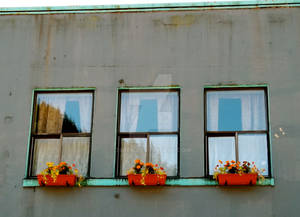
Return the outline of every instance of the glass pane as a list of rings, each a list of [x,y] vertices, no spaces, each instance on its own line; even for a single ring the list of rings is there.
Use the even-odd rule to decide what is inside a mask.
[[[37,133],[48,133],[46,134],[56,133],[57,134],[62,132],[79,133],[86,132],[84,133],[90,133],[91,129],[92,99],[93,101],[92,93],[72,93],[54,94],[44,93],[37,95],[37,111],[36,118],[37,122],[36,129]]]
[[[165,132],[170,131],[170,132],[178,130],[178,92],[129,92],[131,93],[125,92],[121,94],[121,113],[120,132]]]
[[[146,161],[147,140],[147,138],[122,138],[121,143],[121,151],[120,174],[121,176],[125,176],[127,175],[127,171],[134,166],[134,163],[135,159],[139,159],[144,162]]]
[[[235,138],[233,137],[209,137],[208,140],[209,161],[209,174],[213,176],[215,165],[219,164],[219,160],[224,161],[222,162],[229,160],[234,160],[236,159],[235,150]]]
[[[59,157],[60,149],[60,139],[35,139],[34,150],[34,159],[33,164],[32,175],[34,176],[38,174],[47,167],[46,163],[49,162],[54,162],[55,164],[59,163],[59,161],[60,155]]]
[[[262,174],[264,175],[268,175],[268,157],[267,152],[268,154],[267,141],[267,135],[265,134],[241,134],[238,136],[239,152],[239,160],[242,161],[247,161],[252,162],[254,161],[258,169],[263,169],[267,170]]]
[[[245,91],[207,91],[207,131],[225,131],[260,130],[267,130],[266,114],[266,110],[265,93],[263,90],[249,90]]]
[[[165,169],[166,172],[168,176],[176,176],[177,174],[177,163],[178,149],[177,151],[178,145],[178,140],[177,135],[157,135],[153,136],[150,136],[150,161],[154,164],[158,164]]]
[[[80,175],[86,176],[87,174],[88,166],[89,152],[90,142],[90,138],[88,137],[65,137],[64,139],[63,137],[62,152],[62,157],[61,161],[64,161],[71,165],[74,163],[76,168],[78,169]]]

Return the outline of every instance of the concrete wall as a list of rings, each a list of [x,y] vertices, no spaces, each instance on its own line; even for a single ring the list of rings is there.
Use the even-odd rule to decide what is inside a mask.
[[[109,216],[124,217],[134,216],[153,217],[214,216],[235,217],[245,216],[284,217],[299,217],[300,169],[300,118],[299,114],[300,100],[300,8],[273,8],[263,9],[217,10],[172,12],[35,15],[14,15],[0,16],[0,97],[1,101],[0,114],[0,216],[32,217],[91,216]],[[96,87],[92,149],[91,177],[113,177],[115,137],[116,97],[120,79],[124,79],[126,85],[133,86],[164,85],[174,84],[182,86],[181,99],[181,146],[185,151],[181,153],[181,177],[204,177],[203,110],[203,86],[209,84],[248,84],[269,83],[270,89],[273,165],[276,187],[164,187],[160,188],[150,187],[140,188],[118,187],[48,188],[22,188],[25,169],[32,92],[33,88],[64,87]],[[279,133],[280,127],[286,132],[285,136]]]

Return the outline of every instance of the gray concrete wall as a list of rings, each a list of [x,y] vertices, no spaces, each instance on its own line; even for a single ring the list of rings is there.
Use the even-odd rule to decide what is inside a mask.
[[[261,216],[268,217],[298,217],[300,212],[299,204],[300,182],[300,118],[299,114],[300,100],[300,8],[274,8],[269,9],[213,10],[186,12],[122,13],[47,15],[14,15],[0,16],[0,97],[1,101],[0,114],[0,216],[30,217],[93,216],[103,216],[127,217],[131,216],[192,217],[200,216],[247,217]],[[185,151],[181,153],[181,177],[195,177],[204,175],[203,112],[203,86],[209,84],[249,84],[268,83],[270,87],[270,101],[272,136],[273,165],[276,187],[166,187],[158,188],[150,187],[143,188],[117,187],[87,187],[70,189],[62,188],[22,188],[22,181],[25,171],[27,144],[30,122],[31,95],[34,88],[63,87],[96,87],[91,167],[91,177],[112,177],[114,164],[116,94],[120,79],[124,79],[126,85],[133,86],[163,85],[165,75],[172,79],[165,84],[181,85],[182,89],[181,97],[181,146]],[[276,138],[274,134],[279,132],[279,126],[287,133]]]

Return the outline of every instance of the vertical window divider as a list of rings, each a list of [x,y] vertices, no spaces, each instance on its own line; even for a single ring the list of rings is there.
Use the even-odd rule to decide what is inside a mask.
[[[236,161],[239,161],[239,157],[238,146],[238,132],[235,132],[235,147],[236,157]]]
[[[63,161],[62,160],[62,149],[63,137],[61,133],[60,136],[60,144],[59,157],[59,162]]]
[[[150,136],[148,132],[147,135],[147,149],[146,158],[146,162],[150,162]]]

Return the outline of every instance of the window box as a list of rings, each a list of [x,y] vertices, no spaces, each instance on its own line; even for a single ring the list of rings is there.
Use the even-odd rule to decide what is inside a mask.
[[[74,186],[76,183],[76,175],[58,175],[56,181],[54,182],[53,178],[49,175],[44,176],[46,177],[45,179],[43,175],[37,175],[38,181],[40,186]]]
[[[219,184],[220,185],[256,185],[258,175],[256,174],[220,174],[217,176],[217,180]]]
[[[140,174],[129,174],[128,177],[128,181],[129,185],[135,185],[139,186],[142,185],[142,175]]]
[[[144,184],[143,183],[143,178],[142,174],[129,174],[128,177],[128,181],[129,185],[138,186],[145,185],[148,186],[165,185],[166,179],[166,175],[150,174],[145,175],[144,180]]]

